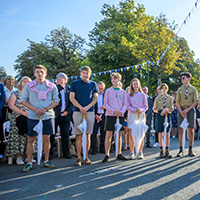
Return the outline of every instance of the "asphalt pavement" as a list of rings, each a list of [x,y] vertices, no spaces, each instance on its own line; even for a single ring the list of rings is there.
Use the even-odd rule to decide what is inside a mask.
[[[36,163],[33,168],[29,173],[22,173],[23,166],[18,166],[15,164],[9,165],[5,162],[0,161],[0,200],[36,199],[59,200],[59,199],[90,200],[124,199],[137,200],[143,199],[148,200],[168,199],[172,200],[193,199],[200,200],[200,192],[199,188],[200,182],[200,141],[195,139],[194,148],[197,157],[190,157],[187,155],[188,151],[188,140],[186,143],[185,156],[177,159],[176,155],[179,149],[178,144],[178,139],[171,139],[171,145],[170,147],[173,158],[169,159],[165,158],[160,160],[159,156],[159,148],[144,148],[144,159],[140,160],[116,161],[114,157],[114,153],[111,154],[111,158],[109,162],[104,164],[100,162],[104,158],[104,154],[99,153],[96,155],[88,155],[93,164],[88,166],[83,165],[80,167],[73,166],[76,160],[75,156],[72,160],[54,157],[52,161],[57,167],[54,169],[47,169],[42,166],[38,167]],[[127,150],[122,153],[128,157],[129,151]]]

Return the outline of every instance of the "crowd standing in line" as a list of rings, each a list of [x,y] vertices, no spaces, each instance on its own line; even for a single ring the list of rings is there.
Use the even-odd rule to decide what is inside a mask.
[[[10,119],[10,128],[8,136],[8,144],[6,150],[6,155],[10,158],[15,158],[18,165],[27,163],[24,167],[22,171],[27,172],[31,170],[34,162],[33,153],[37,151],[35,141],[38,133],[33,130],[41,117],[43,125],[43,139],[44,161],[44,167],[51,168],[56,166],[49,161],[53,158],[54,150],[54,136],[59,127],[62,143],[62,158],[72,159],[69,149],[70,124],[73,124],[73,132],[76,136],[75,140],[76,154],[77,158],[75,165],[80,167],[82,164],[89,165],[92,163],[88,156],[89,152],[94,155],[100,152],[105,154],[102,163],[108,162],[113,151],[111,142],[116,140],[115,131],[115,125],[118,118],[122,127],[119,132],[119,139],[118,150],[116,159],[124,161],[128,159],[132,160],[136,158],[139,159],[144,159],[143,149],[144,145],[148,148],[152,148],[150,139],[152,126],[154,127],[155,142],[152,147],[160,147],[159,157],[164,157],[171,158],[172,156],[169,150],[170,140],[170,128],[172,131],[172,138],[176,137],[176,129],[178,130],[179,144],[180,149],[176,157],[183,157],[182,144],[183,129],[179,126],[186,117],[189,123],[188,129],[189,141],[189,156],[196,156],[192,148],[194,140],[195,108],[200,112],[200,105],[196,106],[198,101],[197,92],[196,88],[190,84],[191,74],[187,72],[181,73],[181,78],[183,85],[177,90],[176,99],[167,94],[168,90],[168,85],[164,83],[157,87],[157,95],[153,97],[148,96],[148,87],[142,87],[139,79],[135,78],[130,82],[130,86],[125,91],[122,87],[122,77],[117,71],[110,75],[112,86],[105,91],[105,85],[101,80],[98,84],[90,80],[91,74],[91,69],[87,66],[82,67],[80,71],[80,80],[72,81],[70,86],[67,85],[68,79],[67,75],[63,73],[59,73],[56,77],[56,84],[52,83],[46,79],[47,73],[47,69],[41,65],[36,65],[33,71],[36,79],[32,81],[29,77],[24,77],[20,80],[17,88],[14,87],[15,79],[11,76],[5,76],[4,85],[0,82],[0,141],[0,158],[3,158],[5,150],[3,132],[3,123]],[[134,149],[135,144],[133,138],[134,130],[131,129],[131,125],[138,119],[144,122],[148,127],[136,156]],[[82,122],[86,118],[87,125],[86,138],[87,138],[86,157],[82,162],[82,133],[78,127]],[[128,158],[122,155],[122,149],[131,151]],[[166,144],[163,143],[164,131],[166,127]],[[97,147],[97,137],[100,137],[100,145]],[[166,119],[168,124],[165,128],[164,125]],[[124,131],[124,147],[122,136]]]

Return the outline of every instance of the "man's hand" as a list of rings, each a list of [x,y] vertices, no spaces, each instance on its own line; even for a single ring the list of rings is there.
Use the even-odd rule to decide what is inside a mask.
[[[95,117],[97,121],[102,121],[102,118],[98,115],[96,113]]]
[[[81,109],[80,107],[80,113],[81,111],[82,115],[86,115],[87,111],[82,107]]]
[[[187,113],[183,111],[182,110],[181,114],[183,118],[187,118]]]
[[[104,105],[103,105],[99,108],[101,109],[105,109]]]
[[[45,110],[43,109],[37,109],[36,107],[35,112],[36,114],[40,116],[43,116],[41,115],[45,114]]]
[[[68,115],[69,113],[66,111],[65,111],[60,115],[63,117]]]
[[[123,115],[122,114],[119,110],[115,110],[113,114],[119,116]]]

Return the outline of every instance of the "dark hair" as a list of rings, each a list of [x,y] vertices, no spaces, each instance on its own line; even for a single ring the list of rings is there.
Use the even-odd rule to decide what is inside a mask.
[[[88,66],[83,66],[80,70],[80,72],[85,71],[92,73],[92,71],[90,67]]]
[[[191,78],[193,76],[188,72],[183,72],[179,75],[182,77],[182,76],[186,76],[187,78]]]

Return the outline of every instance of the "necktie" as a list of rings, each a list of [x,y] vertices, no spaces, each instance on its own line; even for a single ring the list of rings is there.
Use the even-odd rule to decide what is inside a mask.
[[[163,100],[163,108],[166,108],[166,100],[167,96],[163,97],[161,94],[161,96]]]
[[[189,86],[184,89],[186,89],[185,92],[185,99],[189,98],[188,97],[188,92]]]

